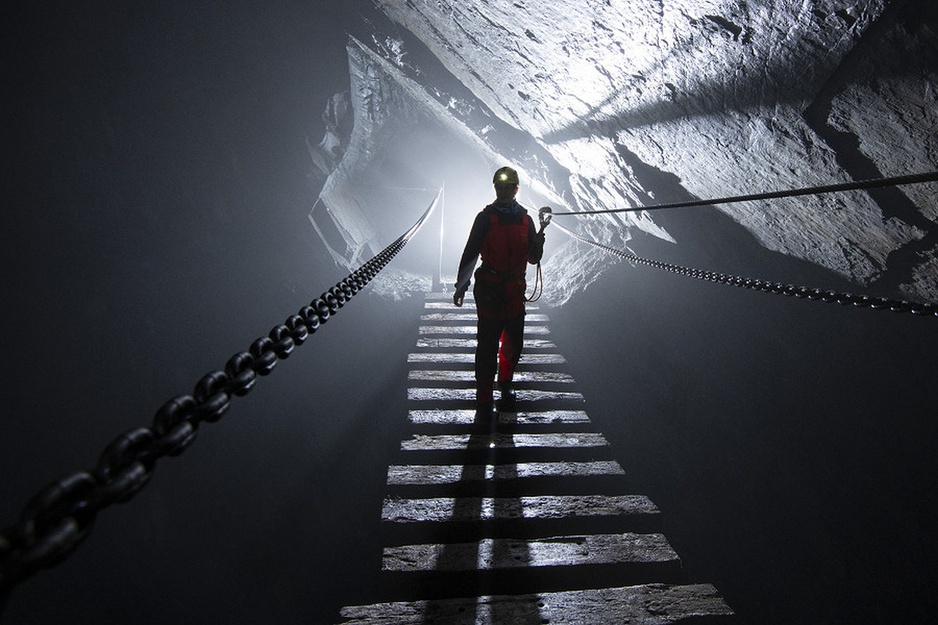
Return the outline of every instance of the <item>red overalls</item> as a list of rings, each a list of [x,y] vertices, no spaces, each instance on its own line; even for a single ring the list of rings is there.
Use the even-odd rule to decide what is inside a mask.
[[[525,307],[525,273],[530,246],[529,236],[530,218],[526,213],[519,224],[502,224],[496,211],[492,210],[489,215],[490,223],[481,248],[482,265],[475,272],[474,296],[478,315],[477,345],[475,359],[477,394],[477,404],[492,404],[495,373],[497,369],[499,383],[510,383],[522,349]]]

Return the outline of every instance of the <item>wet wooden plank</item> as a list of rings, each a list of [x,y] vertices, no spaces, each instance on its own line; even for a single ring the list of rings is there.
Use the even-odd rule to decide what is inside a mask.
[[[431,310],[442,310],[465,311],[465,310],[474,311],[475,307],[472,304],[473,300],[469,297],[463,302],[467,305],[461,308],[456,307],[452,302],[452,295],[446,300],[440,299],[432,301],[426,301],[424,307]],[[527,304],[525,308],[529,312],[539,310],[539,306]]]
[[[470,335],[475,336],[478,328],[474,325],[452,325],[450,326],[420,326],[418,330],[420,335]],[[546,335],[550,333],[548,327],[539,325],[525,325],[524,332],[526,336],[535,335]]]
[[[382,510],[382,520],[390,523],[459,522],[473,522],[508,519],[557,519],[575,517],[622,517],[652,515],[659,515],[659,510],[647,497],[639,495],[544,495],[536,496],[505,498],[452,497],[415,499],[391,498],[385,499]]]
[[[475,322],[478,315],[474,312],[435,312],[425,314],[420,317],[421,322]],[[548,315],[544,314],[527,314],[525,317],[526,323],[545,323],[549,321]]]
[[[475,401],[475,388],[460,389],[438,388],[408,388],[407,399],[413,401]],[[515,393],[517,401],[522,402],[553,401],[567,401],[584,402],[583,394],[576,392],[561,392],[524,389],[518,389]]]
[[[383,550],[382,571],[407,572],[477,571],[536,567],[560,567],[617,564],[643,565],[654,564],[657,571],[665,567],[675,570],[680,569],[680,559],[662,534],[619,533],[615,534],[564,536],[539,539],[488,538],[476,542],[411,545],[388,547]]]
[[[452,301],[452,294],[449,298],[437,297],[426,297],[425,307],[429,309],[448,309],[459,310],[459,308],[454,305]]]
[[[585,411],[571,410],[531,411],[520,410],[516,412],[502,412],[498,413],[499,424],[515,424],[519,425],[546,424],[589,423],[590,420]]]
[[[499,422],[503,424],[515,424],[519,425],[536,424],[581,424],[590,422],[587,412],[580,410],[550,410],[548,411],[520,411],[513,413],[499,413]],[[429,409],[425,410],[409,410],[409,419],[413,424],[454,425],[469,425],[474,423],[476,419],[476,410],[462,410]]]
[[[432,302],[441,301],[447,303],[451,306],[455,306],[452,304],[453,292],[430,292],[425,294],[425,300],[428,302]],[[464,301],[467,302],[473,301],[473,295],[472,290],[468,290],[464,296]]]
[[[452,308],[456,310],[461,310],[452,303],[454,293],[450,292],[425,293],[425,306],[429,308],[432,307],[441,307]],[[463,310],[467,308],[474,309],[474,297],[473,292],[470,288],[464,295],[464,303]],[[538,310],[540,306],[528,303],[525,307],[527,311]]]
[[[578,477],[608,475],[624,475],[624,471],[617,461],[593,461],[589,462],[530,462],[500,465],[391,465],[388,470],[387,485],[431,485],[452,484],[462,482],[492,480],[497,481],[544,477]]]
[[[495,625],[545,623],[552,625],[667,625],[674,623],[691,624],[695,622],[715,623],[719,617],[731,617],[734,613],[711,584],[680,585],[646,584],[634,586],[516,595],[500,595],[471,598],[386,603],[346,607],[341,610],[342,625]]]
[[[476,338],[467,339],[449,338],[428,338],[422,337],[417,340],[416,347],[424,349],[436,349],[455,348],[476,350]],[[552,341],[544,339],[525,339],[523,343],[525,349],[556,349],[556,345]]]
[[[456,382],[475,382],[475,376],[474,371],[470,370],[410,370],[408,379],[413,381]],[[515,383],[550,383],[571,384],[575,382],[574,378],[569,374],[557,372],[531,371],[516,371],[514,377]]]
[[[474,354],[469,352],[463,353],[414,353],[408,354],[408,363],[466,364],[474,364]],[[519,364],[536,365],[550,365],[565,364],[567,361],[561,354],[535,354],[523,353]],[[526,341],[526,349],[529,347]]]
[[[408,440],[402,441],[401,446],[402,451],[474,450],[485,449],[548,448],[554,449],[563,448],[607,447],[608,442],[601,433],[516,433],[423,435],[417,434]]]

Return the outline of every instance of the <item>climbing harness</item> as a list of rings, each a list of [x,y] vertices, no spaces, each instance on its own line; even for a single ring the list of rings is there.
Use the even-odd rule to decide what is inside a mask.
[[[0,531],[0,609],[14,586],[41,570],[64,561],[89,533],[98,512],[111,505],[128,501],[148,482],[159,458],[181,455],[194,441],[200,424],[217,422],[228,410],[233,396],[244,396],[252,390],[259,376],[267,376],[280,360],[285,359],[312,334],[370,282],[413,237],[434,211],[441,197],[442,188],[424,213],[412,227],[373,258],[342,280],[251,344],[248,351],[236,353],[228,360],[223,371],[209,372],[197,383],[193,393],[171,399],[158,410],[150,427],[136,428],[114,439],[104,450],[93,469],[72,474],[44,488],[27,503],[16,523]]]
[[[543,280],[541,262],[537,262],[534,288],[530,297],[525,295],[525,302],[537,302],[543,294]],[[538,233],[539,235],[542,234],[551,221],[552,215],[552,209],[549,207],[541,207],[538,214],[540,227]]]

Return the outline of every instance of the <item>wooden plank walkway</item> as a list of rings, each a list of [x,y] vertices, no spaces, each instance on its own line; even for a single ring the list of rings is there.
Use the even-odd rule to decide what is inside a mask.
[[[661,532],[661,513],[647,497],[626,491],[624,472],[603,434],[592,431],[583,396],[575,390],[575,379],[560,369],[566,362],[549,338],[548,315],[530,311],[525,350],[516,379],[517,411],[478,418],[474,409],[474,310],[454,308],[446,294],[428,294],[415,351],[411,353],[408,398],[412,437],[400,443],[402,462],[389,467],[381,520],[385,545],[382,561],[382,595],[395,600],[341,609],[342,625],[439,624],[451,625],[620,624],[713,623],[732,622],[733,612],[713,586],[682,580],[681,561]]]

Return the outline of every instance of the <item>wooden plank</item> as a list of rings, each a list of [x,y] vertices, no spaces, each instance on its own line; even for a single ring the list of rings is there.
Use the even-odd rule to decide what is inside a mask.
[[[438,388],[409,388],[407,398],[411,401],[475,401],[475,388],[460,389]],[[517,401],[522,402],[547,401],[569,401],[584,402],[583,394],[576,392],[561,392],[524,389],[519,389],[515,392]]]
[[[583,424],[591,422],[585,411],[577,410],[522,411],[512,413],[499,413],[499,423],[504,424],[526,425],[531,424]],[[409,410],[409,418],[412,423],[424,425],[472,425],[476,420],[476,410],[467,410],[426,409],[428,410]]]
[[[411,572],[474,571],[536,567],[560,567],[617,564],[656,564],[655,570],[661,570],[662,566],[675,570],[680,569],[680,559],[662,534],[619,533],[611,534],[564,536],[539,539],[486,538],[477,542],[411,545],[388,547],[383,550],[382,571]]]
[[[500,412],[498,416],[500,424],[515,424],[520,425],[541,424],[589,423],[590,420],[585,411],[575,410],[561,410],[533,411],[519,410],[516,412]]]
[[[475,382],[475,373],[471,370],[410,370],[408,379],[413,381],[456,382]],[[550,383],[571,384],[576,382],[570,374],[556,372],[534,371],[517,371],[514,375],[514,383]]]
[[[452,484],[462,482],[491,480],[498,481],[542,477],[555,477],[613,475],[624,475],[624,471],[617,461],[592,461],[588,462],[534,462],[500,465],[390,465],[387,477],[387,485],[429,485]]]
[[[339,613],[345,620],[340,625],[469,625],[496,625],[542,623],[553,625],[668,625],[674,623],[691,624],[695,622],[716,623],[721,616],[728,622],[733,612],[711,584],[702,584],[675,586],[663,584],[647,584],[634,586],[516,595],[489,595],[476,598],[449,599],[386,603],[345,607]]]
[[[428,302],[442,301],[448,303],[448,305],[456,307],[452,304],[453,292],[445,292],[437,291],[435,292],[430,292],[425,294],[425,300]],[[464,296],[464,301],[467,302],[473,301],[473,294],[472,290],[468,290]],[[452,282],[455,280],[449,280],[446,282]]]
[[[420,317],[420,321],[427,322],[464,322],[468,321],[475,322],[478,315],[474,312],[463,313],[465,312],[434,312],[425,314]],[[548,315],[544,314],[529,314],[525,316],[526,323],[545,323],[549,321]]]
[[[418,330],[420,335],[476,335],[477,329],[475,325],[451,325],[449,326],[420,326]],[[550,333],[547,326],[533,325],[525,325],[524,332],[525,335],[546,335]]]
[[[472,434],[415,435],[410,439],[401,442],[401,451],[475,450],[486,449],[549,448],[553,449],[572,448],[591,448],[608,446],[608,442],[601,433],[582,432],[574,433],[512,433]]]
[[[417,363],[456,364],[474,364],[474,352],[450,352],[430,353],[408,353],[408,363]],[[521,364],[534,365],[557,365],[567,363],[566,359],[560,354],[540,354],[522,353]]]
[[[457,308],[452,301],[452,294],[433,294],[426,297],[425,308],[430,309],[450,309],[455,311],[462,310],[475,310],[474,300],[470,290],[464,297],[464,308]],[[536,305],[526,304],[525,308],[527,312],[539,310],[541,308]]]
[[[545,495],[507,498],[451,497],[409,499],[385,498],[382,510],[382,521],[394,523],[455,522],[474,522],[498,519],[555,519],[575,517],[623,517],[659,514],[659,510],[647,497],[639,495]]]
[[[446,302],[451,306],[455,307],[452,303],[453,293],[438,291],[425,293],[425,301],[430,302],[439,301]],[[473,297],[471,289],[464,294],[464,301],[471,301]],[[448,281],[452,283],[452,280]]]
[[[475,350],[476,342],[476,338],[426,338],[422,337],[416,342],[416,347],[423,349],[446,349],[450,348],[467,349]],[[524,349],[556,349],[556,345],[551,341],[543,339],[524,339]]]

